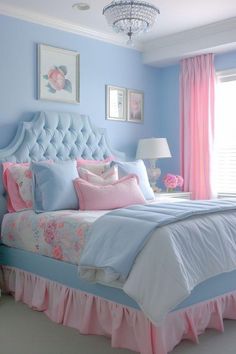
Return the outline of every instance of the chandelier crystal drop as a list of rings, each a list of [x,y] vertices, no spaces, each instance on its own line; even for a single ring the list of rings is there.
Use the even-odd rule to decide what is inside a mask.
[[[160,12],[158,8],[151,4],[147,2],[138,0],[133,1],[123,0],[113,0],[111,3],[104,7],[103,12],[107,20],[108,24],[112,26],[117,33],[121,32],[128,35],[129,39],[127,44],[132,44],[132,37],[140,33],[146,32],[153,26],[157,19],[157,17]]]

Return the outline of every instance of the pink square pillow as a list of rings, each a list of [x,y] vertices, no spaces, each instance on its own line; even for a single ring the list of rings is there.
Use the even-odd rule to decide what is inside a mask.
[[[81,166],[78,170],[80,178],[81,178],[87,181],[88,182],[99,185],[106,185],[111,184],[117,181],[118,181],[118,168],[117,166],[113,166],[107,170],[100,175],[95,174],[84,168],[81,168]]]
[[[116,182],[112,184],[103,186],[99,185],[95,185],[88,182],[80,178],[74,180],[74,185],[79,199],[80,209],[83,210],[106,210],[120,208],[135,204],[145,204],[146,202],[144,197],[138,185],[138,179],[136,175],[129,175],[122,178]]]
[[[108,157],[107,159],[103,160],[92,160],[78,159],[77,162],[77,167],[78,169],[81,167],[86,169],[95,174],[100,175],[108,169],[110,168],[110,164],[112,160],[113,162],[113,157]]]
[[[11,167],[20,166],[28,169],[29,171],[29,163],[20,163],[4,162],[3,165],[3,183],[6,190],[8,194],[7,203],[7,208],[9,212],[13,212],[22,210],[28,208],[27,204],[22,198],[20,194],[19,187],[13,175],[10,171]]]

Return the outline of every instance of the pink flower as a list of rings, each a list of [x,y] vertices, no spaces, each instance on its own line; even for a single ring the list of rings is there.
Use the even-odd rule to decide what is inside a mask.
[[[183,177],[179,175],[175,176],[177,177],[177,185],[178,187],[182,187],[184,182]]]
[[[141,106],[140,95],[138,94],[133,93],[131,96],[130,100],[130,104],[132,112],[135,114],[136,114],[141,111]]]
[[[56,235],[56,228],[57,226],[55,221],[52,221],[51,223],[50,221],[46,227],[44,234],[44,238],[47,243],[50,244],[51,244],[54,239]]]
[[[172,174],[168,174],[164,177],[163,181],[166,187],[166,188],[171,189],[173,189],[177,187],[178,180],[176,176]]]
[[[65,86],[65,75],[61,69],[57,68],[52,68],[54,69],[49,70],[48,75],[48,79],[51,86],[56,90],[62,90]]]
[[[27,178],[32,179],[32,171],[28,169],[24,172],[24,176]]]
[[[62,250],[60,246],[56,246],[53,248],[52,255],[53,257],[57,259],[62,259],[63,257],[63,255]]]
[[[84,232],[83,229],[79,228],[78,228],[76,232],[78,236],[79,237],[83,237],[84,236]]]

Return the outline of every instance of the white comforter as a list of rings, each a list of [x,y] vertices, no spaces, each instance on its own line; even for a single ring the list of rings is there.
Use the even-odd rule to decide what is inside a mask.
[[[137,302],[147,316],[151,319],[153,323],[158,324],[166,315],[169,311],[173,309],[184,299],[189,296],[194,287],[205,280],[218,274],[231,271],[236,269],[236,212],[224,212],[226,213],[196,217],[160,228],[154,232],[150,240],[137,258],[135,263],[129,276],[123,287],[124,291]]]

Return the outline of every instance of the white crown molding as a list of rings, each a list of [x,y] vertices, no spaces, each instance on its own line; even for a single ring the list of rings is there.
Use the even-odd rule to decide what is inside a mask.
[[[236,17],[190,30],[159,38],[143,43],[143,62],[146,64],[158,66],[160,67],[175,63],[182,58],[203,53],[210,52],[216,53],[236,49]]]
[[[57,19],[53,17],[39,14],[35,12],[13,6],[4,4],[0,4],[0,14],[12,17],[44,26],[51,27],[60,30],[68,32],[98,40],[121,46],[127,48],[126,41],[124,37],[114,34],[106,33],[94,30],[90,28],[83,26],[76,25],[69,22]],[[130,48],[136,50],[140,50],[140,46],[138,45],[134,48]]]
[[[146,64],[162,67],[176,62],[182,58],[203,53],[210,52],[216,53],[236,49],[236,17],[222,21],[181,32],[147,41],[137,42],[134,48],[129,48],[135,50],[143,51],[143,62]],[[0,14],[20,19],[25,21],[30,22],[68,32],[117,45],[127,48],[125,37],[117,34],[106,33],[94,30],[88,27],[76,25],[66,21],[60,20],[50,16],[40,15],[38,13],[10,5],[0,3]]]

